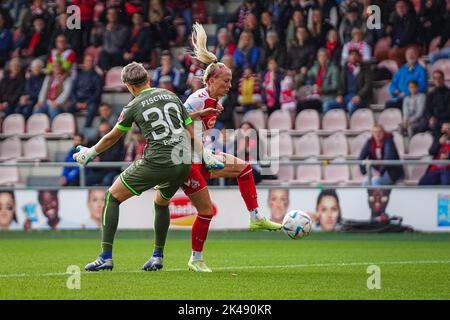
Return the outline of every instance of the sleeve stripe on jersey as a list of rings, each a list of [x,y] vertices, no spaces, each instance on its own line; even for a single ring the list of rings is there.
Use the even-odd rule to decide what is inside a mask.
[[[192,123],[192,119],[193,118],[189,117],[185,119],[185,126],[186,126]]]
[[[116,128],[120,130],[121,131],[126,131],[124,132],[131,130],[132,127],[126,127],[118,123],[117,125],[116,123]]]

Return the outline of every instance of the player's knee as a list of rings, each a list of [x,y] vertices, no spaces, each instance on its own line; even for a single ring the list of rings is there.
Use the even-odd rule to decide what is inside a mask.
[[[209,207],[204,207],[200,209],[202,210],[198,210],[198,215],[201,216],[208,217],[212,217],[213,215],[213,210],[212,206],[207,206]]]

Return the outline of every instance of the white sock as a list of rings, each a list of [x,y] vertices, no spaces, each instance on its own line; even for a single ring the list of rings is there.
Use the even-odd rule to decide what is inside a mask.
[[[202,251],[192,251],[192,253],[191,260],[193,261],[198,260],[202,260]]]
[[[263,215],[258,212],[258,208],[254,209],[250,211],[249,210],[250,215],[250,219],[253,220],[261,220],[265,217]]]

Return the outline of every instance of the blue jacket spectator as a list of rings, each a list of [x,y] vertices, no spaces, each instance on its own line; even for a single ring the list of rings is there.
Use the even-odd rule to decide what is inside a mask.
[[[152,81],[152,87],[158,87],[167,89],[175,93],[180,84],[180,71],[172,65],[172,59],[171,55],[169,51],[163,51],[160,60],[161,66],[156,69],[153,74]]]
[[[38,101],[39,95],[41,89],[45,78],[45,74],[43,72],[43,62],[39,59],[34,59],[31,64],[31,72],[26,81],[25,86],[25,90],[20,98],[14,113],[20,113],[27,119],[31,115],[33,107]]]
[[[84,57],[82,69],[77,75],[73,82],[71,94],[71,103],[68,111],[74,113],[83,110],[87,110],[88,112],[86,120],[85,127],[91,127],[93,119],[96,116],[102,93],[102,80],[99,74],[95,70],[93,57],[89,55],[85,55]]]
[[[64,167],[59,182],[61,186],[75,186],[79,185],[79,173],[80,171],[78,166],[76,167]],[[73,138],[73,145],[71,149],[67,153],[64,161],[70,163],[75,163],[75,160],[73,158],[73,154],[77,152],[76,146],[85,144],[85,140],[83,134],[75,134]]]
[[[380,126],[375,125],[372,131],[372,136],[363,147],[359,156],[359,160],[400,160],[392,135],[383,131],[385,130]],[[369,185],[376,186],[393,184],[404,175],[402,166],[372,166],[372,177],[370,185],[368,179],[366,177],[362,185],[368,186]],[[366,166],[361,165],[360,170],[363,175],[367,174]]]
[[[253,70],[257,70],[258,66],[259,58],[259,48],[255,47],[254,43],[253,34],[247,31],[243,31],[240,36],[238,44],[236,49],[233,55],[235,62],[236,68],[241,71],[245,65],[249,65]]]
[[[5,27],[5,23],[3,15],[0,14],[0,68],[3,68],[6,62],[9,58],[10,51],[12,50],[13,46],[13,40],[11,31]]]

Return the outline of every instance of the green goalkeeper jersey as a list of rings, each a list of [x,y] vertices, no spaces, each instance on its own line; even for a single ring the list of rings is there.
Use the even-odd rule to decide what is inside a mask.
[[[155,164],[160,164],[164,166],[172,166],[182,163],[184,158],[190,160],[190,139],[184,127],[192,122],[186,109],[178,97],[173,93],[165,89],[153,88],[148,88],[141,91],[140,94],[124,107],[119,117],[116,127],[122,131],[130,131],[134,122],[138,126],[147,142],[143,157],[147,160]]]

